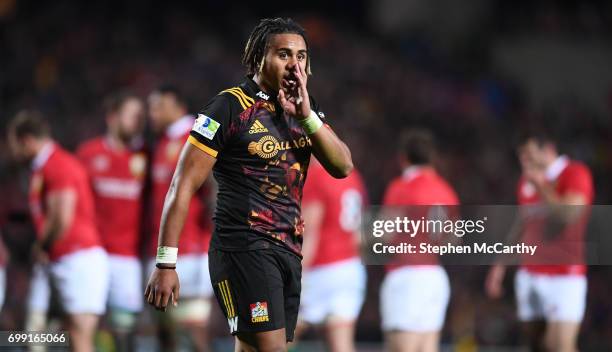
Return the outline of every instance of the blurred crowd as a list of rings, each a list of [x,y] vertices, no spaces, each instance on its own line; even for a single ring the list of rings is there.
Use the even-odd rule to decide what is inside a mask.
[[[359,2],[345,17],[335,18],[313,14],[317,10],[277,13],[294,17],[307,29],[311,46],[313,75],[309,78],[309,90],[316,98],[335,130],[350,146],[355,164],[362,171],[373,205],[380,202],[386,183],[399,173],[395,153],[398,133],[403,127],[420,126],[431,128],[440,142],[441,156],[437,166],[457,191],[462,204],[515,204],[515,184],[520,172],[512,143],[516,133],[532,124],[554,126],[564,152],[587,163],[593,171],[596,191],[595,204],[609,204],[612,199],[612,186],[608,180],[612,167],[612,86],[606,113],[591,107],[569,93],[536,108],[520,85],[492,65],[491,50],[496,38],[546,33],[558,36],[611,38],[610,6],[597,1],[579,11],[554,4],[532,5],[520,2],[510,5],[494,0],[489,20],[479,24],[460,45],[440,47],[424,33],[413,31],[394,36],[382,36],[367,21],[368,2]],[[33,1],[0,0],[0,194],[0,226],[11,255],[7,299],[0,320],[0,330],[19,330],[28,281],[28,244],[33,238],[27,214],[27,170],[9,161],[4,128],[7,121],[22,108],[37,108],[50,119],[54,137],[71,151],[81,142],[103,132],[104,124],[101,104],[103,96],[127,87],[143,98],[163,82],[178,85],[189,96],[191,111],[197,111],[216,93],[236,83],[245,73],[239,62],[248,32],[264,11],[211,3],[192,8],[181,8],[169,3],[128,2],[74,3],[62,0],[42,5]],[[512,345],[519,333],[509,293],[502,304],[487,301],[482,291],[485,267],[453,267],[448,269],[454,292],[442,341],[462,346],[502,344]],[[589,298],[582,336],[585,350],[611,349],[609,338],[612,334],[612,302],[609,298],[611,269],[604,267],[590,267]],[[368,296],[358,327],[357,340],[379,341],[377,290],[383,269],[371,266]]]

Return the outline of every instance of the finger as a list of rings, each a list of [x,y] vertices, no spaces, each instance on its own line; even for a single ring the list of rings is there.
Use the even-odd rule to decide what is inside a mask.
[[[158,293],[156,290],[155,299],[155,304],[154,304],[157,309],[160,309],[161,305],[161,299],[163,294],[163,290],[160,290]]]
[[[176,306],[178,305],[178,303],[180,287],[177,285],[174,289],[172,293],[173,305]]]
[[[163,292],[160,296],[161,300],[160,301],[160,309],[165,312],[167,307],[168,301],[170,297],[170,293]]]
[[[147,302],[151,305],[153,305],[154,300],[155,292],[154,288],[151,288],[149,292],[149,294],[147,298]]]
[[[149,293],[151,289],[150,283],[149,285],[148,283],[145,289],[144,296],[147,297],[148,297]]]
[[[278,99],[282,106],[285,106],[287,102],[285,95],[285,93],[283,89],[281,89],[280,91],[279,89]]]

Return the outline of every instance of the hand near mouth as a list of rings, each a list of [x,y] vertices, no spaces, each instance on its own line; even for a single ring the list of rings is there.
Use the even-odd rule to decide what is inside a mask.
[[[285,113],[300,120],[308,117],[310,113],[310,102],[306,86],[307,80],[307,76],[302,67],[297,63],[291,70],[290,74],[283,78],[281,88],[278,94],[278,99]]]

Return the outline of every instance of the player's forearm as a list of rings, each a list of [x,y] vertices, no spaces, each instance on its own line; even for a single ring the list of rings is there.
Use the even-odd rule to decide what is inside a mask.
[[[170,186],[165,198],[158,241],[158,246],[173,247],[178,247],[179,238],[187,216],[191,199],[201,186],[208,176],[214,164],[215,159],[200,151],[187,142],[182,151]]]
[[[566,225],[576,220],[582,213],[582,209],[581,205],[587,204],[581,195],[571,195],[564,197],[558,195],[552,185],[545,184],[547,185],[540,185],[537,190],[545,204],[548,205],[550,211],[550,215],[556,220]]]
[[[353,165],[350,151],[346,145],[333,132],[328,126],[322,126],[317,132],[309,136],[311,140],[314,154],[319,161],[330,175],[336,178],[343,178],[348,176],[353,169]]]
[[[188,190],[184,186],[178,185],[173,180],[173,182],[169,189],[165,199],[162,215],[158,242],[158,246],[177,247],[182,229],[189,210],[189,204],[193,193]]]

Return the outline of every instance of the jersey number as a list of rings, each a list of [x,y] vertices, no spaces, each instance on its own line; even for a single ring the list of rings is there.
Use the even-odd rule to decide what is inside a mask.
[[[362,215],[363,199],[360,193],[355,189],[348,189],[342,193],[340,201],[341,201],[341,210],[339,220],[342,229],[347,232],[355,232],[360,228]]]

